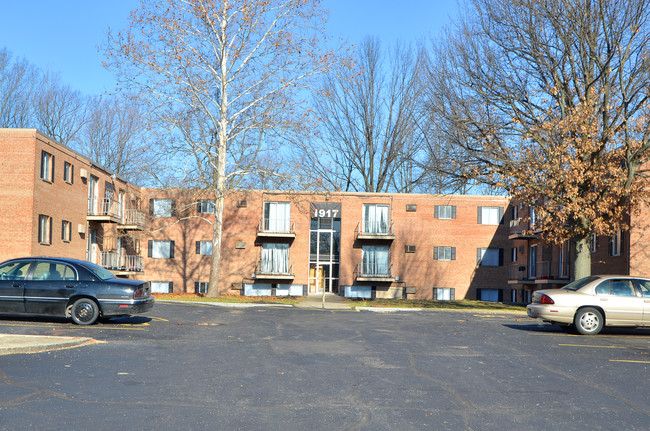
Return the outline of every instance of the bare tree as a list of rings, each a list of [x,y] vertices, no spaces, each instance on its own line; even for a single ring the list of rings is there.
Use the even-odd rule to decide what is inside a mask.
[[[650,87],[650,27],[650,0],[472,0],[466,15],[438,47],[430,76],[435,86],[431,106],[448,130],[472,157],[457,166],[468,177],[503,187],[516,198],[536,208],[539,226],[544,230],[546,239],[557,242],[571,239],[575,245],[574,276],[578,278],[589,274],[591,269],[588,239],[592,233],[606,235],[625,227],[625,215],[649,194],[642,167],[650,158],[650,130],[648,98]]]
[[[39,79],[39,72],[35,67],[25,60],[13,60],[12,56],[6,48],[0,49],[0,127],[9,128],[19,128],[34,127],[32,123],[32,98],[35,92],[35,86]]]
[[[158,157],[158,152],[152,146],[155,141],[153,132],[148,130],[146,118],[138,102],[128,97],[115,96],[97,96],[89,99],[89,109],[86,122],[74,141],[73,147],[92,160],[113,172],[135,182],[141,183],[145,180],[144,176],[156,169]]]
[[[326,41],[322,32],[324,16],[318,0],[151,0],[141,2],[141,8],[132,13],[129,29],[119,34],[109,34],[108,65],[116,72],[122,86],[133,87],[148,95],[157,108],[157,119],[166,124],[175,134],[173,151],[189,160],[188,171],[194,174],[194,181],[215,197],[215,216],[213,226],[213,249],[208,296],[219,295],[219,277],[224,200],[229,188],[256,166],[255,160],[265,150],[266,138],[272,132],[295,125],[296,94],[312,77],[326,70],[333,57],[331,52],[324,52],[319,48]]]
[[[63,145],[69,146],[86,122],[88,97],[84,96],[78,91],[67,85],[62,83],[59,74],[47,73],[39,81],[38,88],[34,95],[33,106],[33,118],[35,127]]]
[[[307,177],[311,177],[313,183],[325,188],[348,191],[384,192],[390,190],[402,192],[412,191],[418,184],[422,175],[420,166],[415,160],[419,156],[421,141],[418,124],[421,118],[419,104],[423,86],[419,71],[419,57],[412,50],[397,45],[387,60],[377,38],[368,37],[361,44],[354,57],[355,63],[331,71],[325,76],[322,91],[315,101],[315,127],[308,136],[297,140],[300,157],[307,162],[302,164],[309,170]]]

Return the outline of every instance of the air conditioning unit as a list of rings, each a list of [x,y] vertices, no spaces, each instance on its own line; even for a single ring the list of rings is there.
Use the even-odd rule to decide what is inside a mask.
[[[80,177],[83,179],[88,179],[88,171],[86,169],[82,168],[80,170]]]
[[[84,224],[78,224],[78,233],[81,234],[85,234],[86,230],[86,225]]]

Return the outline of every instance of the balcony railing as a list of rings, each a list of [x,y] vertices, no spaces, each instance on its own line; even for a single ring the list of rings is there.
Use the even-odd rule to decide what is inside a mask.
[[[277,237],[295,237],[295,223],[293,220],[283,219],[276,219],[262,218],[258,225],[258,236]]]
[[[362,222],[359,222],[355,230],[355,239],[370,239],[387,240],[391,240],[395,239],[394,228],[394,223],[390,223],[384,226],[379,227],[375,226],[364,226]]]
[[[88,204],[88,218],[91,220],[117,222],[121,220],[122,216],[119,202],[106,198],[90,198]]]
[[[510,239],[521,238],[537,238],[537,231],[534,225],[531,226],[529,222],[525,221],[521,218],[518,218],[510,221]]]
[[[255,275],[256,279],[294,279],[293,263],[287,262],[276,262],[264,260],[259,260],[256,266]]]
[[[381,264],[368,262],[364,262],[357,264],[354,274],[354,279],[358,281],[376,281],[391,282],[396,280],[393,274],[393,267],[392,263],[384,264],[386,263]]]
[[[101,254],[101,262],[94,262],[107,269],[117,271],[137,272],[141,272],[143,268],[142,257],[137,255],[125,255],[120,253],[103,251]]]
[[[122,229],[143,230],[145,226],[145,222],[146,218],[144,213],[138,210],[134,209],[126,209],[123,217],[119,227]]]
[[[568,261],[562,264],[561,266],[559,262],[539,261],[535,263],[534,271],[530,271],[529,267],[515,264],[509,266],[509,281],[514,281],[534,283],[547,283],[551,280],[569,280],[570,268]]]

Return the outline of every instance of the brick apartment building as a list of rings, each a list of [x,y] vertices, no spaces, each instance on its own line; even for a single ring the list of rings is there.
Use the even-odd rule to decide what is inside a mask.
[[[242,191],[226,197],[220,281],[220,293],[251,295],[302,295],[326,292],[361,298],[477,299],[511,302],[529,302],[532,290],[566,284],[571,274],[571,252],[567,244],[561,247],[546,245],[527,224],[536,221],[527,208],[510,204],[509,198],[500,196]],[[214,200],[191,190],[141,189],[32,129],[0,129],[0,209],[4,216],[0,222],[0,260],[27,255],[63,256],[86,259],[108,268],[117,275],[151,281],[154,292],[206,292],[209,276]],[[649,274],[646,240],[648,213],[646,209],[631,217],[631,230],[609,237],[593,238],[593,273]]]

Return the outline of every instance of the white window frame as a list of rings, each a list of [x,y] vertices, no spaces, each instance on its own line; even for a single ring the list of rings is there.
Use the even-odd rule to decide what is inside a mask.
[[[153,198],[151,201],[152,209],[151,209],[153,217],[162,218],[167,218],[172,216],[173,210],[173,200],[166,198]]]
[[[195,282],[195,294],[207,294],[209,286],[209,282]]]
[[[197,212],[201,214],[214,214],[215,212],[215,200],[213,199],[203,199],[198,201],[197,208]]]
[[[501,253],[499,248],[479,248],[478,255],[478,265],[486,267],[496,267],[500,266],[500,253]]]
[[[51,245],[52,241],[51,232],[52,234],[52,219],[50,216],[39,214],[38,235],[38,239],[40,244],[47,245]]]
[[[156,259],[171,259],[171,248],[172,240],[151,240],[151,258]]]
[[[478,206],[479,216],[479,223],[482,225],[500,225],[502,216],[503,216],[502,207],[486,206]]]
[[[199,255],[208,256],[212,255],[213,247],[213,245],[211,241],[197,241],[197,251]]]
[[[288,274],[290,269],[289,244],[283,243],[262,243],[261,260],[260,264],[262,273],[267,274]]]
[[[370,234],[390,234],[390,205],[384,204],[364,204],[363,207],[363,226],[362,224],[363,233]]]
[[[65,161],[64,164],[63,177],[64,181],[68,184],[73,184],[74,182],[74,165],[69,162]]]
[[[364,245],[362,248],[362,269],[361,273],[365,275],[388,275],[390,272],[390,247],[383,245]]]
[[[591,234],[590,243],[590,251],[591,253],[595,253],[597,250],[597,235],[594,233]]]
[[[446,301],[455,300],[455,288],[433,288],[433,300],[442,301]]]
[[[152,281],[150,282],[151,292],[154,293],[172,293],[173,289],[173,283],[169,281]]]
[[[454,206],[452,205],[437,205],[437,219],[450,220],[454,219]]]
[[[72,223],[70,221],[66,220],[62,220],[62,233],[61,237],[63,242],[71,242]]]
[[[46,151],[42,150],[41,157],[41,179],[48,182],[54,182],[54,171],[53,167],[54,163],[54,156]]]
[[[264,220],[264,232],[287,233],[291,231],[291,209],[290,202],[264,202],[264,215],[263,213]]]
[[[614,256],[620,256],[621,254],[621,230],[617,229],[615,233],[611,237],[611,255]]]
[[[449,246],[434,246],[434,260],[443,261],[450,261],[455,260],[455,247]]]

